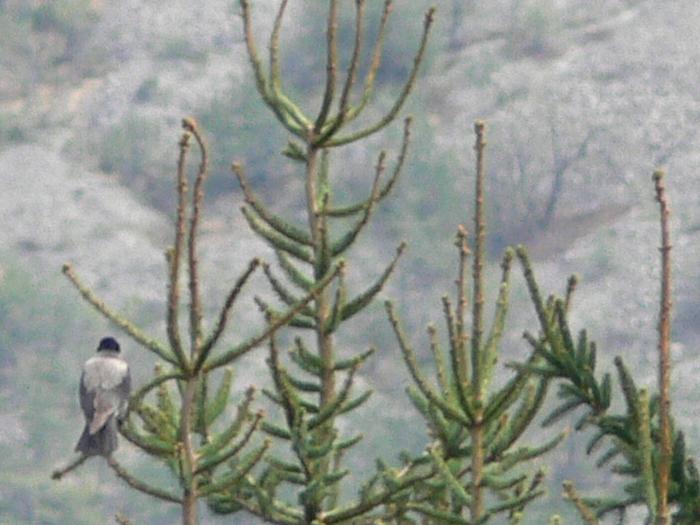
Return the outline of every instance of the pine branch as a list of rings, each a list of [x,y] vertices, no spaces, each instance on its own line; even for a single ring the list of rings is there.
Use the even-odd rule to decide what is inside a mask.
[[[281,250],[274,250],[280,266],[284,271],[287,276],[292,282],[294,285],[307,292],[313,288],[314,282],[293,264]]]
[[[659,339],[658,343],[659,365],[658,375],[660,398],[660,453],[658,479],[658,498],[656,511],[658,518],[657,525],[670,525],[668,502],[669,481],[672,453],[672,433],[670,417],[671,406],[670,391],[670,370],[671,366],[670,347],[671,335],[670,331],[671,291],[671,261],[670,257],[671,247],[669,224],[669,218],[670,212],[665,192],[664,177],[664,171],[656,171],[653,176],[656,193],[656,199],[659,204],[660,210],[661,242],[661,284],[659,325],[658,326]]]
[[[363,292],[349,301],[342,309],[340,318],[344,321],[352,317],[361,311],[374,300],[374,299],[382,290],[395,268],[397,263],[407,245],[403,242],[397,248],[395,258],[391,261],[382,274],[373,285]]]
[[[285,10],[287,6],[287,0],[282,0],[274,22],[270,36],[269,53],[270,51],[270,72],[269,87],[276,102],[280,105],[280,109],[303,130],[310,128],[311,124],[299,107],[290,100],[284,93],[282,89],[282,76],[279,63],[279,37]]]
[[[271,445],[270,441],[266,439],[263,444],[242,459],[235,470],[216,481],[204,486],[200,491],[201,497],[206,497],[216,493],[228,490],[240,483],[245,477],[260,461]]]
[[[238,443],[233,444],[230,448],[214,456],[203,459],[195,470],[194,474],[199,474],[210,470],[234,457],[249,443],[250,439],[254,433],[259,427],[261,421],[264,415],[264,412],[260,411],[255,416],[249,427]]]
[[[192,199],[192,209],[187,240],[188,269],[190,300],[190,322],[191,352],[193,359],[197,359],[201,350],[202,330],[202,305],[199,287],[199,277],[198,260],[196,244],[199,223],[204,197],[204,184],[208,176],[208,157],[207,148],[202,135],[194,119],[186,117],[182,124],[183,128],[194,136],[200,152],[200,162],[195,180]]]
[[[90,457],[82,454],[76,458],[64,467],[54,470],[51,475],[51,479],[55,480],[59,480],[66,474],[77,468],[83,464],[83,463]]]
[[[199,370],[207,358],[211,350],[218,342],[226,327],[231,309],[241,291],[248,280],[257,267],[261,264],[261,260],[257,258],[253,258],[250,262],[247,268],[237,281],[227,296],[215,326],[211,333],[205,340],[202,346],[196,363],[194,369]]]
[[[386,152],[382,151],[379,156],[375,170],[375,175],[370,194],[369,200],[359,221],[342,237],[333,243],[330,250],[333,257],[340,255],[346,251],[354,242],[359,234],[367,224],[377,202],[379,198],[380,187],[379,182],[382,174],[385,168],[385,163]]]
[[[199,453],[203,456],[210,456],[220,451],[230,443],[230,441],[238,435],[244,424],[250,417],[250,406],[254,398],[255,391],[255,387],[249,387],[246,391],[243,401],[238,405],[236,416],[224,430],[214,436],[207,444],[200,448]]]
[[[314,134],[318,134],[325,123],[331,107],[335,91],[337,72],[338,53],[337,46],[338,12],[338,0],[330,0],[330,3],[326,33],[327,37],[326,47],[327,51],[326,82],[322,105],[314,125]]]
[[[203,365],[202,371],[206,373],[219,367],[227,365],[242,355],[251,350],[264,341],[274,332],[291,321],[308,304],[335,278],[344,266],[345,262],[341,260],[332,271],[313,288],[310,293],[306,296],[296,305],[287,310],[279,317],[274,318],[265,330],[259,334],[250,338],[217,357],[211,359]]]
[[[260,59],[258,55],[253,34],[249,0],[239,0],[242,11],[242,16],[244,27],[244,34],[248,55],[256,80],[256,89],[265,103],[273,112],[281,124],[289,131],[293,134],[303,139],[305,137],[308,124],[299,112],[289,112],[290,104],[285,105],[286,100],[271,90]]]
[[[565,495],[576,507],[581,517],[586,523],[588,525],[598,525],[599,521],[591,509],[586,504],[576,490],[572,481],[567,481],[563,483]]]
[[[280,280],[275,277],[268,263],[263,263],[263,270],[267,279],[278,298],[287,306],[291,306],[299,302],[300,298],[296,296],[288,289],[285,286]],[[312,308],[308,307],[303,310],[302,314],[306,316],[313,316]]]
[[[412,121],[412,117],[406,117],[404,121],[404,130],[401,148],[393,171],[390,177],[380,189],[376,198],[376,202],[381,202],[391,191],[395,185],[402,171],[407,156],[408,148],[410,144],[410,128]],[[370,192],[370,196],[365,200],[357,204],[328,209],[325,214],[329,217],[342,218],[350,216],[366,209],[372,202],[372,192]]]
[[[265,223],[279,233],[285,236],[291,241],[308,246],[312,246],[312,241],[309,234],[297,227],[290,224],[283,219],[269,212],[267,208],[260,201],[253,191],[250,183],[241,164],[237,163],[232,163],[232,170],[236,176],[240,186],[244,193],[246,202]]]
[[[415,469],[419,466],[419,462],[413,462],[402,469],[395,477],[393,486],[382,491],[368,496],[360,501],[352,504],[323,513],[320,517],[323,523],[329,525],[348,522],[354,518],[364,516],[368,513],[387,502],[402,490],[407,489],[434,476],[433,471],[415,473]]]
[[[92,305],[96,310],[122,330],[139,344],[148,350],[154,353],[164,360],[176,366],[181,365],[172,351],[156,340],[149,337],[143,333],[140,329],[110,308],[87,287],[79,278],[75,272],[71,264],[65,263],[63,267],[62,271],[71,282],[77,289],[84,299]]]
[[[443,397],[449,400],[453,393],[448,377],[442,351],[439,344],[439,340],[436,327],[431,322],[427,328],[430,344],[431,351],[435,362],[437,380],[442,392]]]
[[[393,305],[390,301],[386,301],[385,305],[389,319],[391,323],[403,354],[404,359],[407,364],[413,378],[423,395],[438,407],[447,416],[467,426],[471,425],[471,420],[469,416],[461,412],[458,408],[443,400],[439,393],[435,392],[432,387],[422,374],[416,360],[415,353],[409,344],[399,323],[399,321],[393,309]]]
[[[363,20],[364,16],[365,0],[356,0],[355,35],[352,55],[348,69],[346,74],[346,78],[338,106],[338,112],[326,129],[322,129],[321,135],[315,142],[316,145],[322,147],[327,139],[333,136],[335,132],[343,126],[348,110],[350,93],[355,82],[357,71],[359,63],[363,38]]]
[[[300,260],[309,264],[313,264],[313,258],[306,247],[291,240],[274,230],[261,223],[254,213],[250,211],[247,207],[243,206],[241,210],[248,223],[252,230],[260,236],[270,245],[276,250],[280,250],[285,252]]]
[[[483,273],[485,242],[484,193],[484,152],[486,144],[485,137],[485,124],[482,120],[475,123],[476,140],[474,148],[476,153],[476,165],[475,214],[474,218],[475,232],[473,265],[472,334],[471,340],[472,350],[472,380],[478,396],[482,386],[482,375],[481,364],[475,357],[481,355],[481,339],[483,332],[483,307],[484,299],[483,295],[484,281]]]
[[[458,338],[455,314],[449,296],[446,295],[442,297],[443,308],[450,344],[449,351],[451,366],[452,377],[459,404],[469,420],[473,423],[475,416],[475,410],[470,396],[470,392],[474,385],[470,385],[467,376],[467,364],[464,346],[460,347],[460,343]]]
[[[385,127],[395,119],[409,95],[415,83],[418,71],[424,57],[430,32],[431,27],[434,20],[435,8],[430,8],[425,15],[423,31],[420,43],[413,62],[413,66],[405,83],[397,99],[391,109],[380,120],[364,129],[348,135],[331,139],[324,144],[325,147],[335,147],[348,144],[363,139]]]
[[[180,150],[177,166],[177,193],[178,197],[175,240],[172,250],[168,252],[168,260],[170,273],[168,287],[168,304],[166,320],[166,325],[171,347],[181,365],[185,368],[190,365],[184,352],[179,331],[178,317],[179,303],[179,275],[184,241],[186,234],[186,195],[187,191],[186,160],[191,134],[185,131],[179,144]]]
[[[385,0],[382,13],[372,54],[371,62],[365,77],[363,93],[360,102],[357,106],[350,107],[345,118],[346,123],[356,118],[364,109],[372,97],[374,90],[376,77],[380,66],[383,53],[383,46],[388,19],[392,9],[392,0]]]
[[[136,478],[127,472],[111,455],[107,460],[108,464],[119,478],[126,482],[131,487],[139,491],[161,500],[179,504],[183,503],[182,499],[168,492],[152,486]]]
[[[117,513],[115,516],[115,521],[120,525],[134,525],[134,523],[129,519],[121,513]]]

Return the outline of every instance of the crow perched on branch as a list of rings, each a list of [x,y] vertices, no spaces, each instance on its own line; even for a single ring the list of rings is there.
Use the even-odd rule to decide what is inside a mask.
[[[128,365],[121,356],[119,343],[113,337],[105,337],[100,341],[96,355],[87,360],[83,368],[80,384],[80,404],[86,419],[85,427],[75,450],[86,456],[101,455],[107,457],[118,447],[117,424],[126,413],[131,384],[131,378]]]

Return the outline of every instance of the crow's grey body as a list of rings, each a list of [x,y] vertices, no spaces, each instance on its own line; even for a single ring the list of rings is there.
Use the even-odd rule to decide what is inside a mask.
[[[80,383],[80,404],[86,419],[85,428],[75,449],[85,455],[96,455],[109,456],[117,447],[117,421],[123,417],[126,413],[131,384],[131,379],[128,365],[121,357],[118,350],[102,349],[85,363]]]

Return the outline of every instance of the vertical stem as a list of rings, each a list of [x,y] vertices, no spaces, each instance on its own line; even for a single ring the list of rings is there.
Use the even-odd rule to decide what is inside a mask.
[[[475,234],[473,266],[473,307],[472,330],[472,364],[473,384],[477,396],[481,396],[481,368],[480,364],[481,342],[483,330],[483,268],[485,233],[485,223],[483,206],[484,202],[484,173],[485,125],[484,121],[476,121],[475,130],[477,136],[474,148],[476,152],[475,214],[474,216]]]
[[[321,109],[315,123],[314,128],[315,133],[320,132],[328,116],[335,92],[338,59],[337,54],[338,3],[337,0],[330,0],[327,30],[327,60],[326,85]]]
[[[328,271],[327,251],[330,242],[322,207],[326,206],[318,201],[324,197],[318,195],[319,176],[317,165],[319,149],[313,145],[314,134],[310,129],[306,161],[306,192],[308,220],[314,249],[314,275],[316,282],[320,281]],[[321,373],[321,388],[319,400],[319,406],[321,410],[335,399],[335,375],[334,370],[335,360],[332,334],[327,333],[327,329],[331,302],[330,290],[326,286],[318,295],[315,300],[315,315],[317,346],[322,368]],[[305,504],[305,514],[308,522],[314,521],[321,510],[321,501],[312,500]],[[330,438],[333,426],[333,417],[319,429],[322,438]],[[322,476],[327,473],[328,462],[319,462],[317,475]]]
[[[175,239],[174,245],[168,256],[170,275],[169,274],[168,304],[166,318],[167,330],[171,347],[183,367],[188,367],[187,359],[184,353],[180,337],[178,319],[179,297],[179,281],[180,265],[183,249],[183,245],[186,234],[186,201],[187,187],[186,164],[186,155],[189,148],[190,132],[184,133],[179,144],[180,152],[177,167],[177,191],[178,197]]]
[[[197,508],[197,499],[198,499],[196,482],[194,475],[197,466],[192,441],[192,417],[194,401],[194,396],[197,384],[197,377],[188,377],[182,399],[180,437],[182,444],[182,479],[184,484],[182,510],[183,525],[197,525],[198,521]]]
[[[672,443],[670,415],[670,321],[671,299],[671,266],[670,255],[671,247],[669,227],[669,208],[665,193],[664,178],[664,171],[656,171],[653,176],[656,193],[656,199],[660,206],[661,244],[660,250],[662,258],[661,277],[661,299],[659,324],[658,328],[659,334],[658,350],[659,354],[660,425],[661,436],[660,443],[661,450],[660,455],[658,479],[657,512],[657,525],[669,525],[670,521],[668,505],[668,494],[672,448]]]
[[[188,238],[188,255],[189,275],[190,309],[191,354],[195,359],[200,350],[202,339],[202,309],[201,296],[199,288],[199,278],[197,252],[196,244],[200,217],[204,199],[204,183],[208,175],[208,157],[206,145],[195,121],[187,117],[183,122],[183,127],[194,136],[200,151],[200,163],[194,186],[192,201],[192,210]]]
[[[483,416],[484,410],[482,404],[483,391],[482,362],[481,354],[483,350],[481,346],[481,341],[483,330],[483,270],[485,227],[485,223],[483,207],[484,199],[484,175],[485,123],[478,120],[475,124],[475,131],[477,136],[475,144],[476,158],[475,215],[474,217],[475,233],[473,272],[473,298],[471,351],[472,355],[472,371],[475,413],[474,418],[474,423],[470,430],[472,450],[472,502],[470,510],[472,524],[480,523],[484,509],[482,484],[485,455],[484,444]]]
[[[482,420],[483,416],[483,409],[478,409],[475,415],[475,423],[470,429],[472,452],[471,470],[472,474],[472,500],[470,510],[471,520],[471,524],[474,525],[480,524],[483,512],[483,493],[482,486],[484,461],[485,457],[484,452],[484,440]]]
[[[457,298],[456,341],[457,347],[455,349],[457,360],[457,364],[459,368],[457,376],[460,380],[464,382],[468,381],[467,374],[467,366],[466,343],[468,338],[465,332],[465,320],[467,305],[467,289],[466,285],[467,279],[467,269],[468,257],[470,253],[467,241],[468,234],[466,229],[463,225],[459,225],[458,230],[456,244],[459,250],[459,263],[457,285]]]
[[[306,173],[306,191],[308,219],[314,246],[315,280],[321,280],[327,270],[323,250],[329,243],[328,234],[325,224],[326,219],[321,212],[317,192],[317,180],[318,176],[316,165],[319,150],[310,144],[307,152]],[[321,399],[321,408],[333,398],[335,392],[334,375],[333,371],[334,361],[332,335],[326,332],[326,326],[330,311],[330,291],[327,287],[319,293],[315,303],[317,330],[317,340],[319,352],[323,365]]]

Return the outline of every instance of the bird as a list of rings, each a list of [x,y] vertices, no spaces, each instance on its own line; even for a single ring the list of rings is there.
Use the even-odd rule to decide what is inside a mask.
[[[99,342],[96,355],[88,359],[83,366],[79,391],[80,405],[85,417],[85,427],[74,450],[86,456],[100,455],[109,458],[118,446],[117,430],[126,415],[131,385],[131,379],[129,366],[120,354],[120,346],[114,337],[104,337]]]

